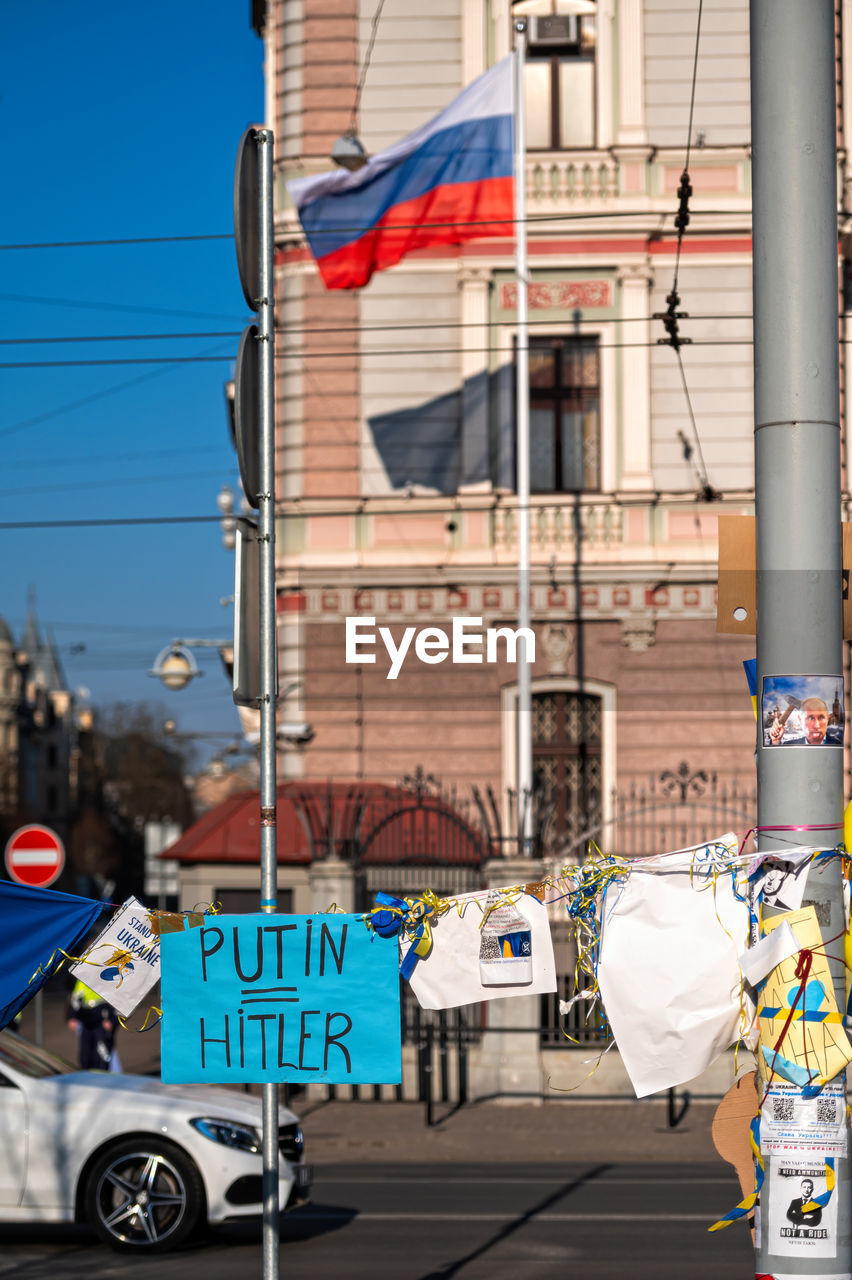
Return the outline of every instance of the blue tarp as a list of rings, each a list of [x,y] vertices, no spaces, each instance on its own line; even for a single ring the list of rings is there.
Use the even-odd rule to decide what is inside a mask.
[[[10,1024],[16,1015],[32,998],[63,959],[62,950],[74,954],[74,947],[90,930],[105,906],[102,902],[40,888],[33,888],[0,879],[0,1029]]]

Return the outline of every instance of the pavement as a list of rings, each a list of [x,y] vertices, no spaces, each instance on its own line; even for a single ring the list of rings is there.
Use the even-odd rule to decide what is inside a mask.
[[[606,1160],[615,1163],[644,1163],[718,1162],[721,1170],[723,1163],[713,1147],[710,1130],[717,1103],[690,1103],[675,1128],[669,1127],[666,1096],[639,1101],[544,1101],[540,1105],[476,1102],[457,1109],[436,1104],[433,1124],[427,1127],[425,1106],[419,1103],[358,1101],[294,1102],[305,1134],[307,1158],[315,1165],[364,1162],[393,1163],[433,1161],[444,1164],[479,1162],[548,1163]]]

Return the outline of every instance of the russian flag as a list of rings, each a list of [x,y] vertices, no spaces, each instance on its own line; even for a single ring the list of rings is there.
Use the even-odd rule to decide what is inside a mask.
[[[438,116],[390,148],[374,156],[355,173],[342,170],[291,181],[287,185],[323,281],[328,289],[352,289],[366,285],[374,272],[388,268],[416,250],[490,236],[511,234],[513,211],[513,138],[514,96],[513,59],[511,54],[473,82]]]

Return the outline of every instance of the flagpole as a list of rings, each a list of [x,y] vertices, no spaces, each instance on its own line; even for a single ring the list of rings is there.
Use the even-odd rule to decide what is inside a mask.
[[[525,164],[526,134],[524,87],[527,19],[517,15],[513,20],[515,36],[514,171],[515,264],[517,297],[516,374],[516,451],[518,629],[530,628],[530,529],[528,279]],[[526,638],[522,632],[519,648],[517,713],[517,779],[519,852],[526,857],[532,857],[532,749],[531,670]]]

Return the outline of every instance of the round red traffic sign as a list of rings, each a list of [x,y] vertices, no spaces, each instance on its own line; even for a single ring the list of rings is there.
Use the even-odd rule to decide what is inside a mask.
[[[32,887],[47,887],[57,879],[63,869],[65,858],[63,843],[56,833],[47,827],[33,824],[20,828],[10,837],[5,850],[5,864],[10,877],[20,884]]]

